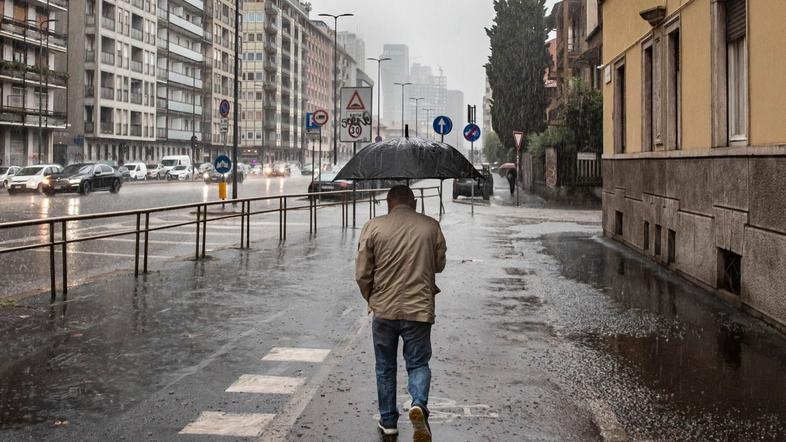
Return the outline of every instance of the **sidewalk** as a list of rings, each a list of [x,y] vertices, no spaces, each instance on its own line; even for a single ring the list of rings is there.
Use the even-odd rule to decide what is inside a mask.
[[[679,439],[785,435],[786,403],[776,387],[786,366],[783,337],[600,237],[599,212],[501,206],[504,198],[477,207],[472,219],[467,205],[449,202],[442,224],[449,248],[446,272],[438,276],[437,319],[433,331],[432,426],[436,441],[519,440]],[[136,284],[127,275],[73,289],[68,303],[49,309],[42,303],[1,307],[0,332],[8,345],[0,350],[0,397],[0,440],[36,439],[57,440],[379,440],[375,425],[376,403],[373,356],[368,315],[353,279],[358,230],[322,229],[317,239],[294,233],[283,248],[269,241],[252,244],[252,250],[220,250],[203,262],[178,262]],[[735,361],[734,336],[748,336],[736,366],[722,361]],[[406,403],[404,361],[399,367],[400,404]],[[412,438],[405,416],[400,422],[401,440]],[[724,324],[732,337],[717,334]]]

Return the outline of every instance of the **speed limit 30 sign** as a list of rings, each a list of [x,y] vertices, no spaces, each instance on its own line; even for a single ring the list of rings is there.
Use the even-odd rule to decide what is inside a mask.
[[[373,107],[372,98],[372,88],[368,87],[346,87],[341,89],[340,141],[345,142],[371,142],[372,138],[372,111]]]

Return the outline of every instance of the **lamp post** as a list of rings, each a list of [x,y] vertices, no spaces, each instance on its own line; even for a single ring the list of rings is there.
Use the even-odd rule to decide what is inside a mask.
[[[333,119],[334,133],[334,150],[333,154],[334,165],[337,164],[338,155],[337,151],[338,137],[338,91],[338,68],[337,45],[337,35],[338,31],[337,29],[338,19],[342,17],[349,17],[355,15],[351,13],[345,13],[336,15],[323,13],[317,15],[321,17],[332,17],[334,20],[334,80],[333,84],[334,100],[333,107],[334,115]]]
[[[430,131],[428,131],[428,122],[431,121],[430,114],[431,116],[431,111],[435,110],[431,108],[424,108],[424,112],[426,113],[426,121],[427,133],[430,134],[425,137],[428,139],[429,139],[432,132]]]
[[[394,85],[398,85],[401,86],[402,90],[401,103],[401,122],[402,138],[405,134],[404,129],[404,95],[404,91],[406,86],[413,84],[414,83],[408,82],[400,83],[395,81]]]
[[[46,34],[46,51],[45,66],[39,66],[39,90],[38,103],[39,107],[38,116],[38,164],[42,163],[41,159],[43,147],[42,145],[43,141],[42,128],[43,123],[42,119],[43,105],[42,107],[43,79],[46,75],[47,97],[46,107],[48,108],[48,83],[49,35],[49,23],[59,21],[50,17],[44,20],[30,19],[26,21],[38,24],[39,38],[39,63],[43,57],[44,31]]]
[[[380,58],[367,58],[367,60],[372,61],[376,61],[378,65],[378,79],[377,83],[378,93],[378,98],[377,102],[378,106],[377,119],[378,117],[377,128],[377,138],[381,138],[380,128],[381,106],[381,62],[392,60],[392,59],[388,57]]]
[[[426,99],[422,97],[417,97],[419,98],[410,98],[410,100],[415,102],[415,111],[416,109],[415,120],[416,123],[415,128],[415,135],[417,138],[418,134],[418,127],[419,123],[418,116],[418,107],[419,101]]]

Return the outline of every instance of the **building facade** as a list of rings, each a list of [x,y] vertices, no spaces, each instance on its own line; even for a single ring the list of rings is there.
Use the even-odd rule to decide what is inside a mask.
[[[408,46],[403,44],[384,44],[382,57],[392,59],[381,64],[381,84],[383,100],[382,120],[384,124],[391,125],[396,124],[400,127],[402,123],[401,120],[402,111],[401,102],[401,87],[393,83],[403,83],[409,81],[410,65]]]
[[[68,156],[67,148],[60,144],[53,146],[53,133],[66,127],[64,92],[67,78],[65,64],[67,45],[65,16],[68,6],[66,1],[46,2],[25,2],[17,0],[5,3],[5,12],[0,33],[3,51],[0,64],[0,162],[4,165],[26,165],[48,163],[56,161],[61,162]]]
[[[602,3],[603,25],[603,90],[604,98],[603,227],[606,234],[675,271],[781,326],[786,324],[786,296],[779,282],[786,276],[786,202],[783,191],[786,186],[786,127],[782,123],[782,108],[786,100],[786,81],[771,62],[786,57],[786,47],[776,38],[786,15],[786,3],[775,1],[715,0],[669,1],[658,7],[646,0],[606,0]]]

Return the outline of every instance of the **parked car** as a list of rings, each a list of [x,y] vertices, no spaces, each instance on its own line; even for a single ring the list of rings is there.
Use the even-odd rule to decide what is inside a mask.
[[[128,169],[129,173],[130,179],[135,180],[147,180],[147,167],[144,163],[131,162],[123,165]]]
[[[305,165],[301,169],[301,175],[305,175],[304,176],[308,175],[312,175],[313,169],[312,165],[310,163]]]
[[[158,164],[153,167],[148,167],[148,179],[165,179],[167,171],[162,164]]]
[[[17,174],[22,168],[18,166],[0,166],[0,188],[6,188],[11,178]]]
[[[50,176],[62,171],[62,166],[55,164],[48,164],[46,165],[41,165],[24,167],[14,176],[10,179],[7,188],[8,194],[13,194],[18,192],[31,191],[37,191],[43,193],[49,192]]]
[[[475,196],[481,196],[485,200],[489,200],[493,192],[493,179],[490,167],[487,163],[481,166],[476,168],[481,175],[486,179],[484,180],[472,178],[454,179],[453,184],[453,191],[452,193],[453,199],[458,199],[459,196],[467,196],[471,197],[473,193],[472,187],[475,186],[474,193]]]
[[[163,172],[159,171],[159,175],[162,178],[167,178],[167,173],[177,166],[192,166],[191,158],[187,155],[171,155],[169,156],[164,156],[161,160],[161,165],[164,170]]]
[[[117,171],[105,164],[87,163],[76,163],[68,166],[60,172],[50,177],[50,188],[48,192],[50,194],[65,192],[77,192],[83,195],[88,195],[94,191],[107,190],[113,193],[118,193],[122,185],[122,175]]]
[[[213,165],[210,163],[206,162],[201,164],[198,168],[198,173],[201,175],[205,173],[205,172],[209,172],[213,170]]]
[[[122,181],[125,182],[130,180],[131,178],[131,174],[129,170],[126,166],[121,166],[116,169],[116,170],[121,176]]]
[[[337,174],[332,172],[323,172],[321,175],[321,179],[317,177],[309,183],[308,189],[308,193],[317,193],[339,191],[352,189],[352,181],[348,180],[340,180],[334,181]],[[322,198],[329,197],[340,199],[342,195],[327,195]]]
[[[272,167],[271,174],[270,176],[279,177],[289,177],[291,173],[291,170],[289,165],[280,161],[279,163],[275,163]]]
[[[176,165],[166,174],[167,180],[171,180],[188,181],[193,179],[193,170],[192,166],[188,165]]]

